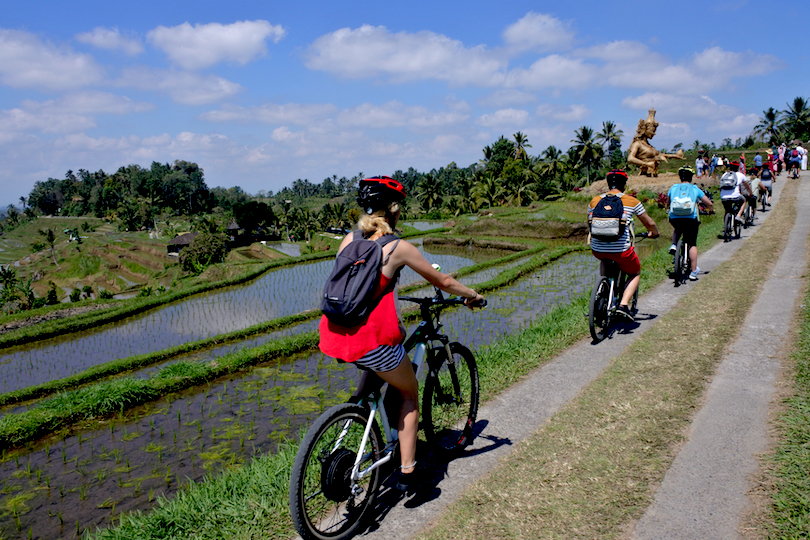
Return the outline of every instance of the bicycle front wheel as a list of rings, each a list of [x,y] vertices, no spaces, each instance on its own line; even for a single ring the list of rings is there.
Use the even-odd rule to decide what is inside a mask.
[[[609,304],[610,284],[608,278],[602,277],[595,284],[591,296],[589,306],[589,327],[591,335],[594,341],[598,342],[603,340],[606,336],[609,322]]]
[[[449,344],[451,355],[449,360],[444,346],[432,348],[428,361],[429,371],[426,379],[422,402],[422,427],[428,442],[446,451],[456,451],[464,448],[471,443],[473,436],[472,430],[476,420],[479,401],[479,381],[476,363],[472,352],[462,344],[454,342]]]
[[[360,470],[368,466],[381,456],[383,443],[379,428],[374,421],[365,449],[359,448],[368,418],[368,410],[357,404],[344,403],[332,407],[319,417],[304,437],[296,455],[291,475],[289,501],[292,521],[301,537],[306,540],[340,540],[352,536],[356,533],[375,498],[380,481],[380,469],[375,469],[356,483],[351,480],[352,469],[359,451],[361,455]]]

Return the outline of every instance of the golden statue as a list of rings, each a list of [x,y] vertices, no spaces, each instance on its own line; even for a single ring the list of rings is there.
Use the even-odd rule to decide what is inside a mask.
[[[636,134],[628,150],[628,163],[634,164],[639,167],[639,175],[658,177],[659,162],[667,162],[667,158],[683,159],[683,150],[678,150],[677,154],[666,154],[658,151],[649,143],[649,139],[653,138],[657,129],[658,123],[655,119],[655,109],[650,109],[648,115],[647,119],[640,119]]]

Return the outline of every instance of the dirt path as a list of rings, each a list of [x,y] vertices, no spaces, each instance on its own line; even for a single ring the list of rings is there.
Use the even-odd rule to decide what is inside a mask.
[[[680,453],[651,507],[636,528],[637,538],[738,538],[737,527],[747,501],[749,475],[756,467],[754,454],[763,448],[768,404],[773,393],[774,352],[767,362],[760,362],[763,344],[738,341],[723,362],[711,387],[706,405],[695,420],[689,442]],[[364,536],[372,538],[409,539],[439,516],[474,480],[495,467],[520,442],[536,431],[563,405],[573,399],[637,338],[649,329],[691,289],[691,283],[676,289],[666,281],[640,299],[639,326],[630,333],[615,333],[612,339],[594,345],[587,338],[531,374],[522,382],[481,408],[477,429],[480,433],[466,454],[439,471],[444,477],[430,494],[404,501],[390,500],[383,495],[377,523]],[[791,233],[788,247],[751,313],[768,313],[768,330],[773,336],[773,347],[785,342],[778,332],[788,328],[806,262],[805,240],[807,236],[807,220],[801,217]],[[700,268],[709,273],[733,255],[743,242],[719,243],[700,256]],[[723,452],[700,475],[688,474],[707,457],[706,453]],[[748,317],[744,324],[752,326],[751,335],[762,329],[756,319]],[[778,200],[784,181],[775,184],[774,205]],[[799,200],[806,196],[808,176],[804,176]],[[743,231],[743,239],[756,231],[757,227]],[[741,409],[752,409],[749,416],[740,415]],[[769,218],[769,212],[760,217],[760,224]],[[670,528],[670,519],[681,523]]]

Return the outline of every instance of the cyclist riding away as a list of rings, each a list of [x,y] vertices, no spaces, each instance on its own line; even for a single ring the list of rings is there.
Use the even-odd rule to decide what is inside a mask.
[[[748,204],[751,209],[751,218],[756,220],[756,215],[757,201],[760,194],[761,185],[761,181],[759,177],[760,171],[759,169],[752,169],[749,182],[751,190],[750,194],[746,198]]]
[[[798,172],[800,168],[801,164],[801,157],[799,151],[795,148],[790,151],[790,156],[789,160],[788,165],[789,176],[793,178],[798,178]]]
[[[747,203],[745,195],[750,193],[750,186],[745,175],[739,172],[739,163],[733,160],[729,165],[729,171],[735,175],[733,186],[729,184],[725,184],[723,180],[727,173],[721,178],[720,185],[720,193],[722,202],[726,213],[735,214],[735,220],[741,224],[745,221],[742,216]]]
[[[595,196],[590,202],[588,210],[588,221],[592,220],[594,210],[603,198],[610,194],[619,197],[623,208],[623,219],[627,223],[616,240],[605,240],[591,236],[591,247],[593,255],[601,261],[600,268],[601,275],[606,275],[604,260],[611,260],[616,262],[621,270],[627,274],[628,280],[624,293],[616,312],[621,316],[632,321],[634,317],[628,306],[639,286],[641,265],[633,246],[630,232],[633,216],[637,216],[641,222],[651,233],[651,238],[657,238],[659,233],[656,223],[646,212],[642,203],[634,197],[623,193],[628,179],[627,174],[622,170],[614,169],[608,173],[606,179],[609,191],[605,194]]]
[[[672,243],[668,253],[674,254],[676,250],[676,245],[681,235],[689,248],[689,255],[691,266],[690,280],[697,281],[700,270],[697,264],[698,253],[696,245],[698,230],[700,224],[699,217],[698,202],[702,203],[709,212],[713,212],[713,204],[710,198],[699,188],[691,183],[694,172],[690,167],[682,167],[678,172],[681,183],[672,186],[667,195],[667,204],[670,209],[669,214],[669,222],[673,226]]]
[[[380,282],[374,294],[382,296],[367,318],[358,325],[350,328],[332,322],[324,315],[320,322],[320,350],[326,355],[356,364],[374,372],[399,391],[403,399],[397,426],[400,446],[401,466],[395,487],[403,492],[411,489],[415,484],[416,446],[419,414],[418,407],[418,383],[403,345],[405,329],[400,320],[396,303],[396,283],[402,266],[408,266],[432,284],[446,292],[465,298],[465,304],[472,309],[472,304],[481,302],[483,297],[450,276],[436,271],[412,243],[396,240],[382,246],[383,263]],[[361,180],[359,185],[357,201],[364,212],[357,224],[357,230],[346,235],[338,249],[338,254],[350,244],[356,235],[375,240],[394,231],[406,194],[403,185],[391,178],[383,176]]]
[[[762,171],[760,175],[760,190],[767,191],[767,201],[766,206],[770,206],[770,198],[772,195],[772,188],[774,179],[773,172],[766,166]]]

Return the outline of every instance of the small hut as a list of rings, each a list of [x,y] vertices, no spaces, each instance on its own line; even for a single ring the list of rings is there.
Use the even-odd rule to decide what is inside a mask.
[[[181,234],[177,236],[168,242],[167,247],[167,253],[170,255],[177,255],[181,249],[190,245],[193,240],[199,233],[193,232]]]

